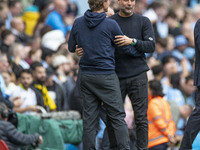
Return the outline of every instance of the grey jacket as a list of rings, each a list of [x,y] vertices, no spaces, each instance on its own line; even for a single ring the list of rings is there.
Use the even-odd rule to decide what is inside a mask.
[[[24,134],[18,131],[11,123],[6,121],[0,120],[0,140],[1,138],[4,142],[5,141],[9,148],[9,150],[18,150],[18,149],[20,150],[20,146],[32,144],[36,142],[38,142],[39,138],[39,134],[35,133],[36,134],[30,135]]]

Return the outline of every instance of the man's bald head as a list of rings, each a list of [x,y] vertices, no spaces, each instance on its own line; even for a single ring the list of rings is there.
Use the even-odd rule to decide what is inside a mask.
[[[55,10],[61,14],[61,15],[65,15],[67,8],[67,2],[64,0],[54,0],[54,4]]]
[[[12,19],[11,23],[11,27],[15,29],[16,30],[21,33],[24,32],[24,28],[25,28],[24,22],[21,17],[16,17]]]

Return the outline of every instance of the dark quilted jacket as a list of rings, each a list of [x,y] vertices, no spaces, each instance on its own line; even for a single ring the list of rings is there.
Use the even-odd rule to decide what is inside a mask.
[[[10,122],[5,122],[7,121],[0,120],[0,139],[4,140],[8,146],[9,148],[9,150],[20,150],[20,148],[19,147],[23,145],[28,145],[38,141],[39,139],[39,134],[35,133],[37,134],[30,135],[24,134],[18,131]]]

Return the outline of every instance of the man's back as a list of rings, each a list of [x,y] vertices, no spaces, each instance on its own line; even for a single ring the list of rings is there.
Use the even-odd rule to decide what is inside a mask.
[[[98,74],[106,73],[105,72],[109,73],[113,73],[115,69],[114,52],[114,37],[115,35],[119,35],[123,34],[120,31],[119,27],[115,21],[108,18],[106,18],[106,14],[104,12],[102,13],[96,13],[89,11],[87,11],[84,16],[77,19],[74,23],[74,25],[72,29],[69,41],[69,50],[74,52],[75,48],[75,44],[78,44],[78,47],[82,47],[84,49],[84,53],[80,61],[80,66],[84,73],[85,72],[90,73],[94,71]],[[76,43],[72,42],[76,40]],[[76,36],[75,40],[74,36]]]

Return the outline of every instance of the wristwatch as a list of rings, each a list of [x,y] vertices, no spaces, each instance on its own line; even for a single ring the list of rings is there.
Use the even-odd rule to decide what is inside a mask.
[[[130,44],[134,46],[137,42],[137,41],[134,37],[132,40],[132,41],[134,43]]]

